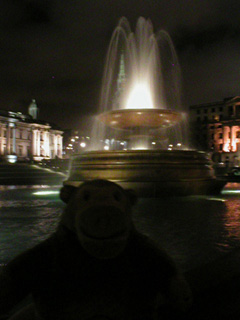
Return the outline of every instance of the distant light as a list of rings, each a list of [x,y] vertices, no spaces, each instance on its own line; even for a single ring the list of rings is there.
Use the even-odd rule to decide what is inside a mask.
[[[132,148],[132,150],[147,150],[147,147],[145,146],[141,146],[143,147],[140,146]]]
[[[107,145],[105,145],[104,148],[104,150],[109,150],[109,146]]]
[[[240,194],[240,190],[224,190],[220,192],[223,194]]]
[[[207,198],[207,200],[213,201],[226,202],[226,200],[221,198],[209,197],[211,198]]]
[[[80,145],[83,149],[84,148],[86,147],[86,143],[85,142],[81,142]]]
[[[168,150],[172,150],[172,148],[168,148]]]
[[[174,146],[171,144],[168,146],[171,148]]]
[[[156,145],[156,142],[154,141],[153,140],[152,145]]]
[[[9,154],[7,157],[7,161],[10,163],[15,163],[17,161],[17,157],[14,155]]]
[[[72,147],[74,145],[70,144],[68,146]]]
[[[39,192],[34,192],[33,195],[40,195],[38,196],[46,195],[59,194],[59,191],[37,191]]]
[[[181,143],[177,143],[177,146],[180,147],[181,145]]]
[[[75,139],[73,138],[70,140],[73,142],[75,142]]]

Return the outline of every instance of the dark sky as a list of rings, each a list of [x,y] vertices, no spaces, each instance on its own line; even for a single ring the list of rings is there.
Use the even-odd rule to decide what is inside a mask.
[[[0,109],[27,112],[27,107],[33,97],[40,108],[40,118],[49,121],[54,122],[63,128],[79,128],[88,126],[88,115],[94,115],[97,110],[104,62],[109,42],[113,31],[121,17],[125,16],[130,22],[133,30],[139,16],[152,19],[154,30],[164,29],[169,32],[177,51],[182,70],[183,102],[186,109],[189,105],[219,100],[231,96],[240,95],[240,0],[234,0],[52,0],[1,0],[0,5]]]

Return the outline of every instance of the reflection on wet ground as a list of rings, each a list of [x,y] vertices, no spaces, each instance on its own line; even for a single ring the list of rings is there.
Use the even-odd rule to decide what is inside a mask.
[[[59,187],[35,186],[28,187],[20,186],[12,186],[8,188],[5,186],[0,189],[0,263],[5,263],[11,259],[15,255],[47,238],[55,229],[60,215],[62,211],[63,205],[59,198],[58,200]]]
[[[201,264],[209,262],[222,255],[240,246],[240,184],[228,184],[220,196],[214,197],[198,196],[181,198],[149,199],[140,199],[134,209],[133,218],[137,228],[154,239],[171,254],[178,265],[185,271]],[[5,263],[17,254],[47,238],[55,229],[64,206],[58,196],[60,186],[51,187],[45,186],[9,186],[0,187],[0,263]]]

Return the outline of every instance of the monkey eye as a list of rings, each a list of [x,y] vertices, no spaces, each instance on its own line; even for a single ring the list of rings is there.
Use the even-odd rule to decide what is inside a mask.
[[[120,201],[121,199],[121,193],[116,191],[117,192],[114,192],[113,196],[116,201]]]
[[[90,192],[88,191],[84,191],[83,194],[83,198],[86,202],[87,201],[90,199]]]

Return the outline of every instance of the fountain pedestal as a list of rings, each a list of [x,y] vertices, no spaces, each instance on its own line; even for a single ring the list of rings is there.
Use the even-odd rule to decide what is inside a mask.
[[[167,128],[173,126],[181,121],[183,115],[179,112],[173,111],[165,109],[151,108],[146,108],[144,109],[122,109],[114,110],[98,115],[97,119],[105,124],[105,125],[114,129],[131,131],[132,130],[140,129],[147,130],[163,128]]]
[[[92,151],[73,157],[71,167],[69,179],[64,183],[77,186],[83,181],[95,179],[106,179],[117,183],[125,188],[133,188],[140,197],[181,196],[200,194],[218,194],[226,182],[215,179],[212,164],[206,153],[197,151],[165,150],[147,150],[104,151]],[[103,122],[106,126],[116,129],[128,131],[130,144],[136,148],[138,142],[134,134],[142,132],[146,142],[148,143],[151,136],[151,130],[173,126],[181,120],[181,113],[158,109],[125,109],[123,110],[116,110],[99,115],[98,119]]]
[[[225,184],[225,181],[216,180],[211,164],[210,160],[205,152],[191,151],[146,150],[129,150],[127,151],[97,151],[87,152],[73,157],[71,166],[70,175],[65,184],[77,186],[83,181],[102,178],[113,181],[119,184],[125,188],[130,188],[134,189],[139,197],[179,196],[183,196],[201,194],[218,194]]]

